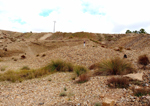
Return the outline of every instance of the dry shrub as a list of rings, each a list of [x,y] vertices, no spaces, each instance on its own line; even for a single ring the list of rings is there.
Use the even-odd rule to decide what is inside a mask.
[[[44,54],[40,57],[45,57],[47,55],[45,54]]]
[[[89,67],[90,70],[97,69],[99,67],[99,63],[95,63],[90,66]]]
[[[113,50],[118,51],[122,52],[123,51],[123,47],[119,46],[121,47],[117,47]]]
[[[31,69],[27,66],[24,66],[20,69],[23,70],[29,70]]]
[[[120,46],[119,49],[120,53],[121,52],[123,51],[123,47]]]
[[[107,84],[109,87],[116,88],[127,88],[129,85],[129,79],[128,78],[120,77],[113,77],[107,80]]]
[[[138,59],[138,63],[144,66],[143,67],[145,70],[146,64],[147,66],[150,62],[149,59],[146,54],[139,56]]]
[[[102,41],[103,39],[103,37],[99,34],[97,35],[98,41]]]
[[[25,59],[27,57],[25,55],[21,55],[21,59]]]
[[[86,74],[83,74],[79,76],[79,80],[77,80],[77,83],[82,83],[87,82],[90,78],[90,76],[89,75],[85,73]]]
[[[126,48],[126,50],[131,50],[131,48]]]
[[[146,88],[142,87],[137,89],[135,88],[132,89],[135,96],[139,96],[138,97],[149,94],[150,96],[150,88]]]
[[[77,32],[73,33],[74,38],[75,37],[84,38],[88,38],[93,35],[91,34],[93,33],[84,32]]]
[[[123,75],[135,72],[135,70],[132,65],[132,64],[123,59],[117,58],[111,58],[113,59],[103,61],[99,64],[99,68],[96,72],[97,74],[110,75]]]
[[[105,34],[107,35],[104,35],[106,41],[110,41],[113,40],[113,36],[109,35]]]

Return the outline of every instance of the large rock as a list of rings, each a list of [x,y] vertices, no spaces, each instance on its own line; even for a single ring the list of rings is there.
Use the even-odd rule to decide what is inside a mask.
[[[143,77],[142,79],[143,73],[136,73],[134,74],[128,74],[123,76],[127,77],[141,81],[143,81]]]
[[[102,101],[102,106],[115,106],[115,101],[112,99],[105,98],[103,102]]]

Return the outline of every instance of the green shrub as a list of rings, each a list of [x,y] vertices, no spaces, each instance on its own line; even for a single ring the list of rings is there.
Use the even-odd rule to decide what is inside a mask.
[[[95,43],[100,43],[98,41],[91,39],[89,40],[92,41]]]
[[[61,60],[55,60],[57,61],[52,61],[51,65],[50,63],[51,71],[57,70],[55,71],[62,72],[73,72],[73,65],[70,63],[65,62]]]
[[[94,106],[101,106],[101,103],[95,103]]]
[[[67,89],[68,88],[64,87],[64,91],[67,91]]]
[[[129,64],[126,60],[118,58],[111,58],[113,59],[103,61],[99,64],[99,68],[97,72],[96,70],[96,73],[107,75],[122,75],[135,72],[135,70],[132,66],[130,62]]]
[[[29,70],[31,69],[27,66],[24,66],[20,69],[23,70]]]
[[[60,96],[67,96],[66,92],[62,92],[61,94],[60,92]]]
[[[59,60],[55,60],[57,61],[52,61],[51,63],[44,67],[39,69],[33,70],[34,69],[30,69],[26,66],[25,66],[19,70],[17,71],[12,71],[10,70],[6,72],[2,73],[0,73],[0,81],[10,81],[15,82],[17,81],[22,82],[24,80],[36,78],[42,77],[56,72],[74,72],[76,73],[72,75],[74,75],[74,80],[75,78],[80,76],[81,78],[79,79],[84,79],[80,75],[88,72],[88,69],[82,66],[73,66],[73,64],[65,62],[66,61]]]
[[[8,66],[2,66],[1,69],[1,71],[5,71]]]
[[[69,39],[72,39],[73,37],[74,36],[69,36]]]
[[[74,71],[78,78],[79,75],[80,77],[80,75],[88,72],[88,69],[82,66],[75,66],[74,69]]]
[[[8,81],[15,82],[17,81],[22,82],[24,80],[36,78],[42,77],[53,73],[58,71],[59,72],[73,72],[73,65],[70,63],[65,62],[61,60],[55,60],[57,61],[52,61],[51,63],[44,67],[36,70],[32,70],[30,69],[26,66],[25,65],[22,69],[21,67],[21,70],[16,71],[12,71],[10,70],[4,73],[0,73],[0,81]]]
[[[51,77],[50,79],[49,77],[48,81],[52,81]]]

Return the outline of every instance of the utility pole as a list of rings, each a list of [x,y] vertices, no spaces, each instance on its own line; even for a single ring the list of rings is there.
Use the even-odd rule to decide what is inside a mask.
[[[54,26],[53,33],[55,33],[55,25],[56,21],[54,21]]]

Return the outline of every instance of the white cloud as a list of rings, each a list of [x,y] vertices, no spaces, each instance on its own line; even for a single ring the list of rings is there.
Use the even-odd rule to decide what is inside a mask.
[[[114,0],[0,0],[0,29],[11,30],[16,31],[27,32],[25,31],[42,32],[40,31],[48,32],[52,32],[53,30],[53,21],[56,20],[56,31],[70,32],[83,31],[91,32],[108,33],[124,33],[126,29],[137,30],[141,29],[139,28],[144,28],[149,34],[150,32],[150,15],[148,14],[150,9],[148,0]],[[40,16],[40,13],[46,10],[54,10],[46,17]],[[19,19],[23,22],[27,22],[24,25],[12,20],[16,20]],[[98,13],[104,13],[99,15]],[[86,11],[83,10],[86,9]]]

